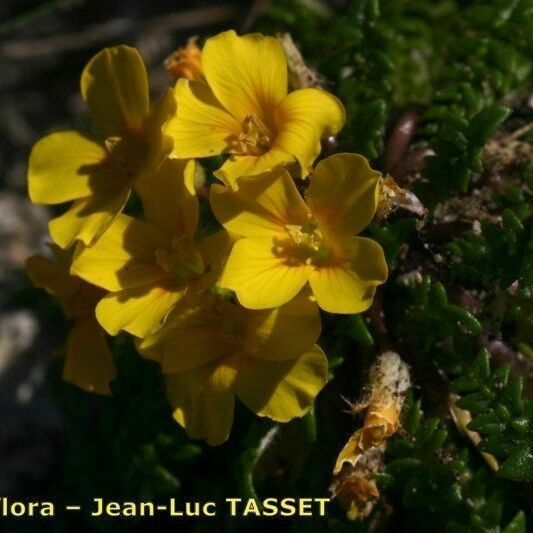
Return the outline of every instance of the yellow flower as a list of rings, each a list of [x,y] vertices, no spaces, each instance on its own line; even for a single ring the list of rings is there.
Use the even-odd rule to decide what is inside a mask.
[[[95,306],[103,291],[70,274],[71,252],[67,252],[56,246],[52,246],[54,261],[38,255],[30,257],[26,263],[28,275],[36,287],[42,288],[54,295],[60,300],[66,318],[74,322],[66,340],[66,357],[63,373],[64,379],[87,391],[105,395],[110,395],[109,382],[116,377],[115,366],[102,329],[96,320],[94,312]]]
[[[304,177],[320,152],[322,136],[338,133],[345,121],[344,107],[336,98],[323,90],[311,88],[297,90],[288,94],[287,60],[282,47],[277,39],[256,34],[239,37],[234,31],[227,31],[207,40],[202,53],[202,63],[207,84],[181,79],[176,82],[175,93],[178,104],[177,114],[167,125],[166,132],[174,138],[173,156],[180,158],[199,158],[222,154],[230,154],[229,160],[214,174],[229,185],[238,177],[262,173],[280,164],[299,163]]]
[[[98,137],[94,139],[76,131],[52,133],[36,143],[30,155],[28,175],[29,194],[33,203],[56,204],[74,200],[73,204],[67,212],[51,221],[49,227],[52,240],[61,247],[66,249],[76,238],[89,245],[107,228],[122,210],[127,201],[134,182],[140,177],[148,175],[158,168],[172,149],[172,139],[162,134],[162,127],[175,111],[175,101],[171,89],[158,104],[150,106],[147,73],[142,59],[137,50],[124,45],[105,49],[94,56],[84,69],[81,79],[81,92],[96,124]]]
[[[198,220],[198,203],[193,184],[195,168],[194,162],[168,159],[150,180],[142,180],[138,187],[147,221],[138,220],[123,214],[119,215],[106,232],[90,248],[79,244],[72,266],[72,272],[89,282],[110,291],[96,307],[96,317],[109,334],[115,335],[122,329],[138,337],[145,337],[161,327],[169,311],[185,295],[203,290],[214,284],[219,276],[222,258],[227,254],[230,242],[226,232],[222,231],[208,237],[198,245],[194,241]]]
[[[214,213],[227,230],[241,237],[233,247],[220,281],[221,286],[235,291],[241,304],[249,309],[261,309],[279,306],[290,301],[308,282],[320,307],[326,311],[334,313],[360,313],[371,305],[376,287],[387,279],[387,267],[381,247],[373,240],[355,235],[365,228],[374,215],[379,195],[379,172],[372,170],[364,157],[353,154],[337,154],[318,163],[311,178],[304,201],[287,171],[280,167],[259,177],[238,179],[238,190],[231,190],[221,185],[212,185],[210,199]]]
[[[204,439],[211,445],[219,445],[228,438],[233,419],[235,395],[256,414],[281,422],[305,415],[316,396],[327,381],[327,359],[319,347],[314,344],[320,334],[320,320],[316,304],[307,296],[302,294],[281,308],[265,311],[250,311],[239,305],[210,294],[201,294],[174,309],[164,327],[155,335],[140,342],[137,347],[143,356],[161,362],[163,373],[169,373],[167,380],[167,393],[174,410],[174,419],[184,427],[191,438]]]
[[[183,78],[199,82],[205,82],[205,79],[202,64],[202,51],[197,43],[197,37],[191,37],[188,41],[186,46],[179,49],[166,59],[164,63],[165,67],[169,73],[174,79]]]

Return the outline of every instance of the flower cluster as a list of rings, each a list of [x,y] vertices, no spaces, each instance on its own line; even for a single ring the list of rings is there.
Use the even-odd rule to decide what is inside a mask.
[[[114,336],[123,331],[135,336],[139,354],[160,364],[176,419],[192,438],[202,438],[214,446],[227,440],[231,428],[236,397],[255,413],[282,423],[307,412],[328,378],[327,357],[317,345],[321,326],[319,309],[332,313],[359,313],[370,307],[377,286],[386,280],[387,266],[379,244],[358,235],[373,218],[380,198],[381,173],[373,170],[361,155],[335,154],[315,164],[323,138],[340,132],[345,119],[343,105],[327,91],[311,87],[288,91],[287,59],[279,40],[257,34],[241,36],[229,30],[207,40],[202,50],[193,41],[169,58],[167,68],[178,81],[159,102],[150,102],[146,68],[137,50],[123,45],[103,50],[90,60],[81,77],[81,92],[95,122],[94,135],[72,131],[49,134],[34,146],[29,161],[28,182],[31,201],[43,204],[72,203],[65,213],[49,222],[54,262],[39,256],[28,259],[28,271],[35,284],[57,296],[73,325],[67,341],[65,378],[84,389],[107,395],[116,373],[104,333]],[[225,163],[213,174],[220,182],[210,185],[209,204],[220,226],[202,220],[197,188],[201,169],[198,158],[226,155]]]

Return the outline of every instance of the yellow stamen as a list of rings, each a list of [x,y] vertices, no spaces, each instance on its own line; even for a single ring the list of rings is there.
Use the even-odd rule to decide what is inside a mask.
[[[288,245],[284,243],[277,244],[274,248],[274,252],[278,255],[287,254],[291,260],[297,263],[304,263],[308,265],[323,266],[331,261],[331,251],[325,242],[323,235],[318,225],[312,219],[310,221],[302,225],[287,224],[285,226],[289,239]]]
[[[242,155],[252,155],[256,156],[263,155],[270,148],[272,140],[272,134],[268,127],[253,113],[244,120],[241,132],[234,136],[230,143],[232,148],[238,153]]]

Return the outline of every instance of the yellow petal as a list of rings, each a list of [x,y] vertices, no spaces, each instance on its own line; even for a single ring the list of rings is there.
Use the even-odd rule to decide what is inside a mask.
[[[229,231],[241,236],[252,237],[274,236],[285,232],[285,224],[305,224],[309,212],[298,191],[292,179],[286,170],[278,167],[270,172],[257,177],[249,177],[238,180],[238,190],[233,190],[217,184],[212,185],[210,191],[210,201],[214,214],[222,225]]]
[[[366,281],[381,284],[386,281],[388,274],[388,268],[383,250],[377,242],[367,237],[350,237],[343,245],[346,259],[349,263],[351,269],[356,272],[359,278]]]
[[[36,288],[41,288],[54,295],[61,296],[70,293],[70,286],[69,263],[62,268],[48,259],[40,255],[36,255],[26,259],[26,267],[28,275]]]
[[[173,409],[173,416],[177,423],[185,429],[189,438],[194,439],[205,439],[208,434],[208,428],[205,420],[204,405],[203,398],[201,394],[202,389],[207,377],[209,369],[208,365],[203,366],[180,374],[171,374],[166,377],[166,391],[168,399]]]
[[[105,395],[111,395],[109,384],[116,376],[116,370],[111,353],[107,344],[103,330],[94,318],[85,318],[75,322],[68,336],[66,351],[66,358],[63,371],[63,379],[89,392]]]
[[[175,88],[175,96],[178,103],[177,113],[168,123],[164,131],[174,139],[174,146],[172,156],[180,158],[189,158],[206,157],[226,153],[229,149],[229,139],[241,130],[241,124],[222,107],[213,94],[210,88],[205,84],[184,79],[178,79]]]
[[[251,239],[245,238],[236,242],[229,257],[220,281],[220,286],[234,290],[239,301],[244,307],[251,309],[263,309],[275,307],[285,304],[297,295],[307,282],[312,271],[312,267],[305,265],[287,265],[284,258],[275,256],[272,251],[273,245],[272,238],[263,238]]]
[[[176,112],[176,103],[172,89],[168,88],[163,98],[150,105],[150,110],[143,123],[141,132],[128,136],[131,145],[127,157],[131,170],[130,176],[134,179],[136,184],[145,178],[149,180],[160,168],[172,151],[173,145],[173,139],[163,131]]]
[[[28,183],[29,195],[32,202],[44,204],[56,204],[84,197],[90,196],[97,185],[100,166],[106,155],[104,148],[99,144],[91,140],[80,133],[73,131],[53,133],[39,140],[34,146],[30,154],[28,174]]]
[[[144,285],[168,277],[168,273],[161,268],[156,261],[156,250],[160,248],[167,248],[170,240],[158,229],[148,224],[125,215],[119,215],[93,246],[87,247],[79,244],[71,268],[72,273],[95,285],[110,291],[117,291],[128,288]]]
[[[199,208],[194,186],[195,165],[194,161],[167,159],[157,173],[144,176],[136,182],[135,186],[141,198],[144,214],[148,222],[158,227],[165,232],[177,236],[185,234],[190,240],[194,239],[198,222]]]
[[[150,104],[150,110],[143,124],[143,134],[149,145],[149,151],[146,163],[142,170],[149,173],[156,172],[164,161],[171,154],[173,147],[173,139],[164,132],[170,120],[176,115],[176,102],[172,88],[168,88],[162,99]]]
[[[355,273],[342,267],[330,267],[317,270],[312,273],[309,280],[313,293],[316,298],[318,304],[323,310],[331,313],[350,314],[360,313],[368,309],[371,305],[375,294],[376,284],[367,283],[360,280]]]
[[[148,360],[151,360],[160,364],[162,363],[163,354],[159,348],[158,344],[154,342],[153,349],[151,344],[145,345],[145,341],[151,342],[149,341],[154,338],[158,333],[165,328],[164,327],[153,335],[149,336],[144,339],[138,338],[135,339],[134,343],[138,353],[144,358]]]
[[[149,336],[162,327],[168,314],[174,306],[183,296],[183,287],[173,283],[159,282],[152,284],[133,288],[109,294],[100,301],[96,308],[96,317],[105,330],[111,335],[117,335],[121,329],[141,338]]]
[[[218,101],[234,116],[242,123],[246,117],[253,113],[263,122],[267,124],[271,123],[273,110],[287,94],[287,61],[282,46],[276,38],[266,37],[260,34],[250,34],[240,37],[231,29],[207,40],[203,48],[202,59],[205,76]]]
[[[226,231],[220,231],[203,239],[199,245],[199,247],[205,269],[205,273],[197,280],[191,283],[190,292],[193,293],[203,291],[211,287],[218,282],[232,247],[234,240]]]
[[[378,181],[381,176],[379,172],[372,170],[364,157],[356,154],[336,154],[325,159],[318,163],[313,173],[310,185],[306,193],[307,202],[314,216],[324,229],[331,233],[338,234],[355,235],[368,225],[374,215],[379,197],[379,190]]]
[[[372,447],[382,445],[383,443],[372,439],[372,431],[375,428],[367,428],[363,427],[355,432],[351,436],[341,451],[338,456],[333,470],[333,474],[336,475],[340,473],[345,463],[346,463],[354,467],[359,460],[368,449]]]
[[[244,353],[249,356],[270,361],[282,361],[296,358],[311,349],[319,337],[321,328],[319,311],[316,302],[310,298],[308,291],[303,291],[285,305],[266,311],[256,311],[248,313],[248,332],[245,344]]]
[[[349,314],[363,312],[371,306],[377,285],[383,284],[387,277],[387,266],[383,252],[380,245],[370,239],[359,237],[354,237],[345,245],[348,256],[343,264],[338,266],[325,267],[315,270],[310,276],[309,280],[311,288],[319,306],[327,312]]]
[[[279,422],[287,422],[293,418],[303,416],[310,408],[315,398],[326,383],[328,374],[328,364],[326,356],[318,346],[296,359],[287,361],[271,362],[261,361],[251,358],[243,358],[239,367],[235,389],[238,397],[247,407],[260,416],[265,416]]]
[[[174,409],[173,417],[186,431],[189,437],[195,439],[206,439],[208,444],[214,446],[221,444],[228,439],[233,421],[234,405],[234,391],[235,371],[232,367],[210,364],[182,373],[169,375],[167,379],[167,394],[170,402]]]
[[[328,92],[313,88],[306,88],[289,93],[276,109],[275,115],[278,132],[273,147],[294,155],[300,164],[303,176],[307,176],[314,161],[321,151],[320,138],[338,133],[344,124],[345,120],[345,111],[340,101]]]
[[[106,48],[95,55],[87,64],[82,74],[81,81],[81,92],[101,133],[105,137],[124,135],[129,130],[139,130],[149,109],[148,79],[145,66],[142,58],[136,49],[123,45],[110,48]]]
[[[102,290],[89,284],[78,277],[70,274],[70,270],[74,249],[63,250],[52,244],[51,249],[54,256],[53,260],[37,255],[29,258],[26,263],[29,276],[35,286],[43,289],[57,297],[62,305],[63,311],[67,319],[75,319],[81,317],[85,317],[89,314],[94,315],[94,307],[103,294]]]
[[[161,361],[163,373],[170,373],[183,372],[200,366],[231,353],[234,348],[228,341],[220,327],[222,317],[213,306],[214,299],[206,294],[184,300],[169,315],[164,327],[138,344],[138,348],[143,356]]]
[[[238,188],[237,179],[243,176],[256,176],[260,174],[274,169],[280,165],[284,166],[293,163],[295,159],[293,155],[284,151],[273,148],[261,156],[245,155],[231,155],[226,161],[221,168],[214,172],[215,176],[231,188]]]
[[[116,192],[101,194],[75,201],[71,208],[62,215],[50,221],[49,226],[50,235],[55,243],[62,248],[67,248],[77,239],[81,240],[85,245],[90,245],[104,232],[123,209],[129,197],[130,188],[128,187]]]

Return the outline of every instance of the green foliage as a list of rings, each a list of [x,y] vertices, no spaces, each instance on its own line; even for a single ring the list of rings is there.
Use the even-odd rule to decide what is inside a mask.
[[[484,2],[480,1],[462,2],[443,1],[435,3],[418,2],[352,0],[342,15],[313,16],[296,0],[279,4],[264,24],[270,30],[291,31],[301,45],[305,55],[331,83],[346,107],[348,119],[341,141],[341,148],[357,151],[374,160],[383,152],[385,135],[390,118],[407,105],[419,106],[429,104],[421,115],[420,141],[436,151],[435,157],[428,158],[424,176],[428,182],[417,187],[427,206],[431,207],[454,191],[467,192],[472,173],[482,171],[481,156],[484,144],[510,113],[509,106],[493,105],[501,97],[524,89],[524,83],[530,75],[533,26],[530,0]],[[334,30],[326,31],[334,16]]]
[[[502,462],[498,475],[511,479],[533,481],[533,474],[531,458],[533,439],[533,405],[523,398],[523,377],[509,377],[510,368],[506,364],[491,372],[489,354],[484,348],[475,357],[470,356],[471,350],[464,338],[482,333],[482,325],[467,309],[449,303],[444,286],[439,282],[432,284],[427,276],[421,283],[412,283],[408,289],[410,305],[405,309],[402,321],[398,326],[398,334],[410,342],[411,346],[433,354],[433,358],[454,378],[449,391],[464,394],[456,406],[471,412],[474,418],[468,427],[480,433],[482,440],[480,450],[492,454]],[[442,343],[449,342],[451,352],[439,350]],[[420,332],[425,332],[421,339]]]
[[[464,193],[468,191],[472,171],[480,172],[483,168],[481,157],[484,145],[487,141],[510,114],[510,109],[506,106],[495,106],[483,108],[468,121],[458,110],[454,112],[453,107],[445,104],[431,109],[423,115],[422,119],[435,121],[438,125],[438,131],[431,144],[437,154],[426,159],[426,164],[423,174],[427,182],[417,188],[428,205],[435,206],[438,201],[454,190]]]
[[[483,326],[472,313],[462,307],[450,303],[442,282],[431,283],[431,279],[427,275],[420,284],[412,280],[407,289],[410,293],[408,298],[409,304],[404,310],[404,318],[398,326],[399,330],[399,335],[416,340],[420,339],[420,333],[424,331],[423,342],[423,348],[427,350],[436,345],[438,341],[450,338],[456,341],[462,340],[464,335],[472,335],[481,333]]]
[[[414,401],[411,395],[404,410],[404,426],[405,434],[392,440],[387,449],[387,471],[377,477],[390,498],[400,498],[411,528],[424,531],[444,530],[451,532],[475,532],[509,530],[526,531],[524,514],[519,511],[510,521],[507,516],[516,511],[511,504],[507,509],[502,503],[505,495],[509,496],[510,486],[497,483],[487,468],[480,466],[468,449],[458,450],[443,423],[437,418],[423,419],[420,401]],[[433,520],[428,523],[428,511]]]
[[[502,220],[501,224],[483,221],[481,233],[477,234],[471,231],[460,237],[455,238],[447,247],[448,256],[454,265],[454,273],[463,280],[491,289],[498,285],[502,289],[506,289],[517,280],[522,286],[530,285],[533,281],[533,234],[530,228],[524,226],[517,216],[510,209],[505,209],[502,213]]]
[[[523,16],[531,7],[531,1],[518,1],[511,2],[493,2],[491,6],[484,2],[467,2],[460,16],[456,17],[457,26],[452,40],[449,35],[444,45],[448,47],[448,54],[453,56],[453,63],[449,63],[441,72],[440,88],[435,92],[433,104],[422,117],[427,134],[434,135],[431,145],[437,154],[428,160],[423,174],[429,184],[418,188],[426,202],[432,206],[455,190],[465,193],[468,189],[472,173],[482,171],[481,156],[484,144],[510,113],[509,107],[492,105],[497,99],[514,91],[526,80],[531,70],[531,62],[528,56],[532,43],[524,34],[533,30],[531,19]]]
[[[497,475],[504,478],[522,481],[533,481],[533,402],[523,399],[523,380],[521,376],[509,377],[510,368],[504,364],[491,373],[488,351],[482,349],[472,362],[451,385],[451,390],[464,394],[457,402],[457,406],[471,412],[473,420],[468,424],[468,428],[479,433],[482,438],[480,451],[489,453],[495,456],[501,464]]]
[[[532,297],[533,271],[533,231],[530,214],[521,219],[510,209],[505,207],[501,214],[501,224],[484,220],[481,225],[481,232],[477,233],[469,231],[455,238],[445,246],[445,254],[449,261],[452,277],[479,290],[486,290],[494,296],[492,301],[494,328],[504,327],[508,337],[516,346],[521,343],[527,352],[528,346],[533,340],[533,301]],[[520,211],[521,204],[514,206]]]
[[[391,267],[395,266],[404,244],[416,229],[416,219],[412,218],[402,218],[386,225],[380,225],[374,222],[370,225],[369,232],[372,237],[380,243],[385,253],[388,263]]]

